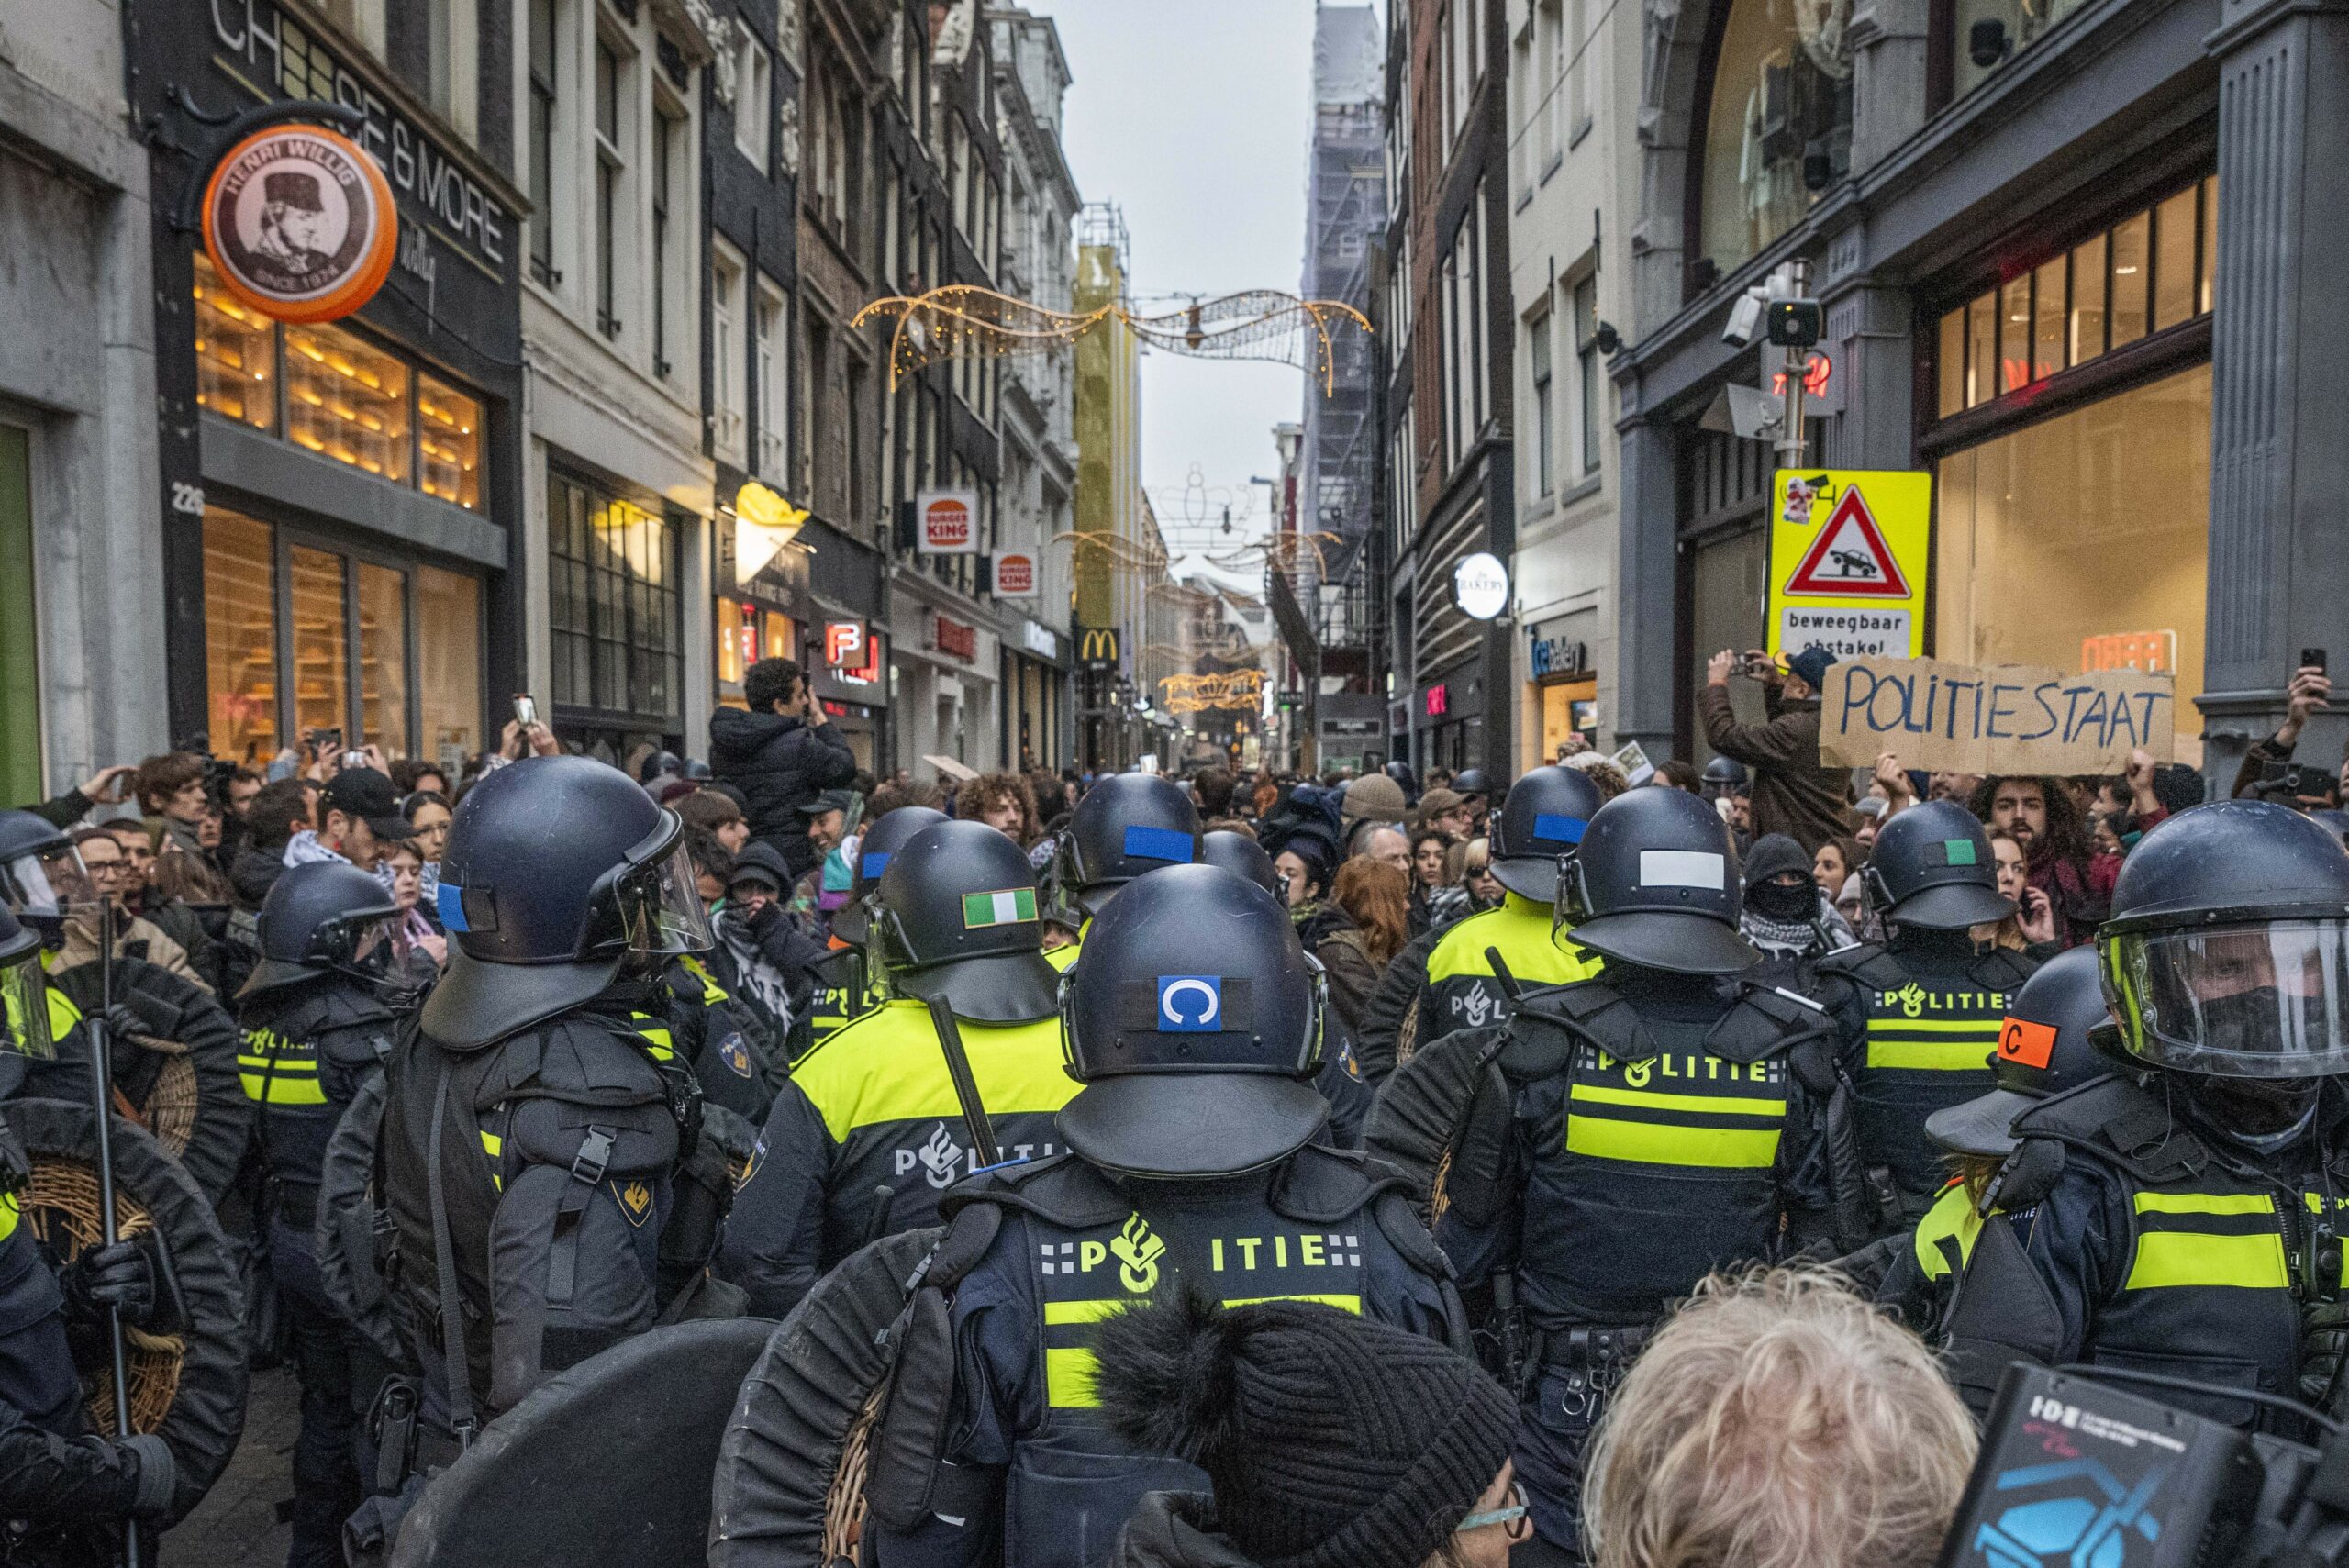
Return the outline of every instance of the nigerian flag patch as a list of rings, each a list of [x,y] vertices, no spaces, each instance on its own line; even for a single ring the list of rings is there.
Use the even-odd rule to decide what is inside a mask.
[[[1021,922],[1033,922],[1038,918],[1035,891],[1030,887],[969,894],[963,896],[963,918],[965,929],[978,929]]]

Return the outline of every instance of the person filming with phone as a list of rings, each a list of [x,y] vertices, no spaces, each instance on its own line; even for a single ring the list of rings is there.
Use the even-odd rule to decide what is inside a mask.
[[[846,740],[829,722],[799,665],[786,657],[757,661],[744,674],[745,710],[721,706],[711,717],[710,761],[715,780],[739,787],[746,800],[751,836],[772,846],[781,855],[796,881],[816,864],[818,851],[808,837],[806,808],[824,791],[849,785],[858,766]]]
[[[1745,764],[1751,771],[1751,831],[1755,837],[1778,832],[1795,840],[1808,855],[1849,830],[1847,770],[1822,767],[1820,753],[1820,689],[1836,656],[1824,649],[1808,648],[1787,658],[1783,673],[1762,650],[1749,651],[1742,658],[1726,648],[1709,660],[1706,685],[1698,692],[1698,707],[1706,740],[1714,751]],[[1765,717],[1758,725],[1741,722],[1732,710],[1729,684],[1732,673],[1742,673],[1763,683]]]
[[[2330,712],[2331,687],[2324,648],[2301,649],[2299,662],[2286,687],[2287,715],[2272,736],[2250,743],[2230,793],[2230,799],[2255,795],[2298,809],[2320,809],[2339,805],[2342,798],[2338,774],[2333,767],[2295,762],[2295,751],[2310,716]],[[2345,765],[2338,773],[2349,773]]]

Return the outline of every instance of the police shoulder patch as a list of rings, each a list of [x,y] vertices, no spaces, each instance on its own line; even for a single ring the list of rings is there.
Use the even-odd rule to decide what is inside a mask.
[[[624,1183],[615,1178],[607,1184],[622,1214],[632,1227],[640,1228],[652,1212],[653,1201],[651,1189],[641,1179],[632,1179]]]

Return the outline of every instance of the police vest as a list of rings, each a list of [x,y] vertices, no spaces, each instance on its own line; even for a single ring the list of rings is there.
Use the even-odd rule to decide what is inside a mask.
[[[1416,1038],[1422,1045],[1460,1029],[1486,1028],[1507,1019],[1510,1009],[1506,991],[1486,951],[1496,948],[1519,986],[1570,984],[1593,978],[1601,972],[1602,961],[1572,943],[1553,941],[1553,909],[1510,892],[1500,906],[1467,917],[1450,928],[1429,953]]]
[[[689,1029],[689,1040],[698,1042],[689,1062],[708,1102],[734,1112],[754,1127],[763,1122],[773,1100],[776,1076],[770,1068],[770,1047],[763,1030],[698,958],[688,955],[674,959],[664,973],[674,1021]]]
[[[308,1227],[328,1142],[361,1077],[388,1055],[395,1020],[388,1011],[335,981],[266,990],[244,1003],[239,1014],[239,1071],[245,1095],[256,1105],[256,1133],[268,1174],[276,1182],[287,1219],[300,1229]]]
[[[2009,995],[2036,967],[2018,953],[1999,949],[1961,961],[1863,946],[1831,954],[1818,964],[1820,974],[1841,976],[1855,989],[1865,1018],[1865,1047],[1853,1070],[1861,1155],[1867,1165],[1889,1170],[1906,1214],[1921,1214],[1947,1176],[1941,1151],[1924,1136],[1924,1122],[1933,1112],[1976,1098],[1995,1086],[1991,1069]]]
[[[851,1022],[870,1011],[881,999],[868,979],[863,951],[842,947],[816,964],[817,987],[810,1006],[810,1050],[823,1043]]]
[[[853,1022],[798,1064],[793,1079],[822,1118],[836,1147],[829,1178],[823,1261],[826,1267],[875,1238],[938,1223],[938,1198],[945,1189],[979,1167],[929,1006],[917,999],[888,1002]],[[1054,1114],[1082,1088],[1064,1070],[1059,1019],[1051,1018],[1008,1027],[959,1019],[959,1031],[972,1075],[1005,1162],[1041,1160],[1058,1152]]]
[[[1498,1064],[1517,1091],[1516,1118],[1532,1151],[1520,1207],[1520,1295],[1536,1326],[1645,1324],[1711,1271],[1739,1261],[1768,1261],[1778,1246],[1785,1207],[1776,1168],[1798,1083],[1790,1054],[1804,1050],[1823,1060],[1805,1070],[1814,1079],[1822,1071],[1833,1022],[1824,1014],[1770,991],[1746,987],[1734,1001],[1722,1001],[1702,979],[1690,979],[1687,1002],[1629,1001],[1602,981],[1528,995],[1509,1026]]]

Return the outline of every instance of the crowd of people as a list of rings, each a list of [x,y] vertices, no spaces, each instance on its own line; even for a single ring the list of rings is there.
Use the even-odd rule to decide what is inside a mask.
[[[59,1095],[56,1063],[95,1049],[85,996],[130,997],[106,1026],[120,1116],[163,1135],[139,1051],[183,1051],[139,998],[171,987],[180,1040],[232,1016],[238,1102],[228,1173],[209,1197],[245,1265],[244,1354],[291,1364],[303,1394],[290,1479],[293,1567],[380,1561],[480,1432],[620,1344],[691,1320],[755,1316],[796,1332],[879,1289],[901,1316],[872,1375],[803,1356],[746,1385],[727,1436],[813,1482],[715,1508],[710,1549],[811,1529],[870,1563],[1518,1568],[1921,1564],[1938,1556],[2009,1362],[2165,1366],[2193,1409],[2288,1437],[2315,1430],[2282,1396],[2341,1414],[2341,1241],[2349,1117],[2349,820],[2291,750],[2330,689],[2312,668],[2227,803],[2143,752],[2110,777],[1981,777],[1820,763],[1818,654],[1714,659],[1698,707],[1708,752],[1642,773],[1579,744],[1524,774],[1013,772],[919,781],[863,772],[789,660],[755,664],[700,761],[651,749],[609,767],[525,722],[457,769],[314,746],[256,777],[191,750],[115,769],[0,822],[0,971],[11,1029],[0,1098]],[[93,1371],[99,1327],[161,1321],[173,1273],[156,1232],[66,1256],[14,1223],[28,1168],[0,1135],[0,1503],[18,1560],[82,1562],[109,1549],[93,1522],[175,1518],[174,1454],[58,1396],[57,1366]],[[796,1378],[824,1380],[838,1430],[760,1414]],[[1728,692],[1745,673],[1766,686],[1762,723],[1740,722]]]

